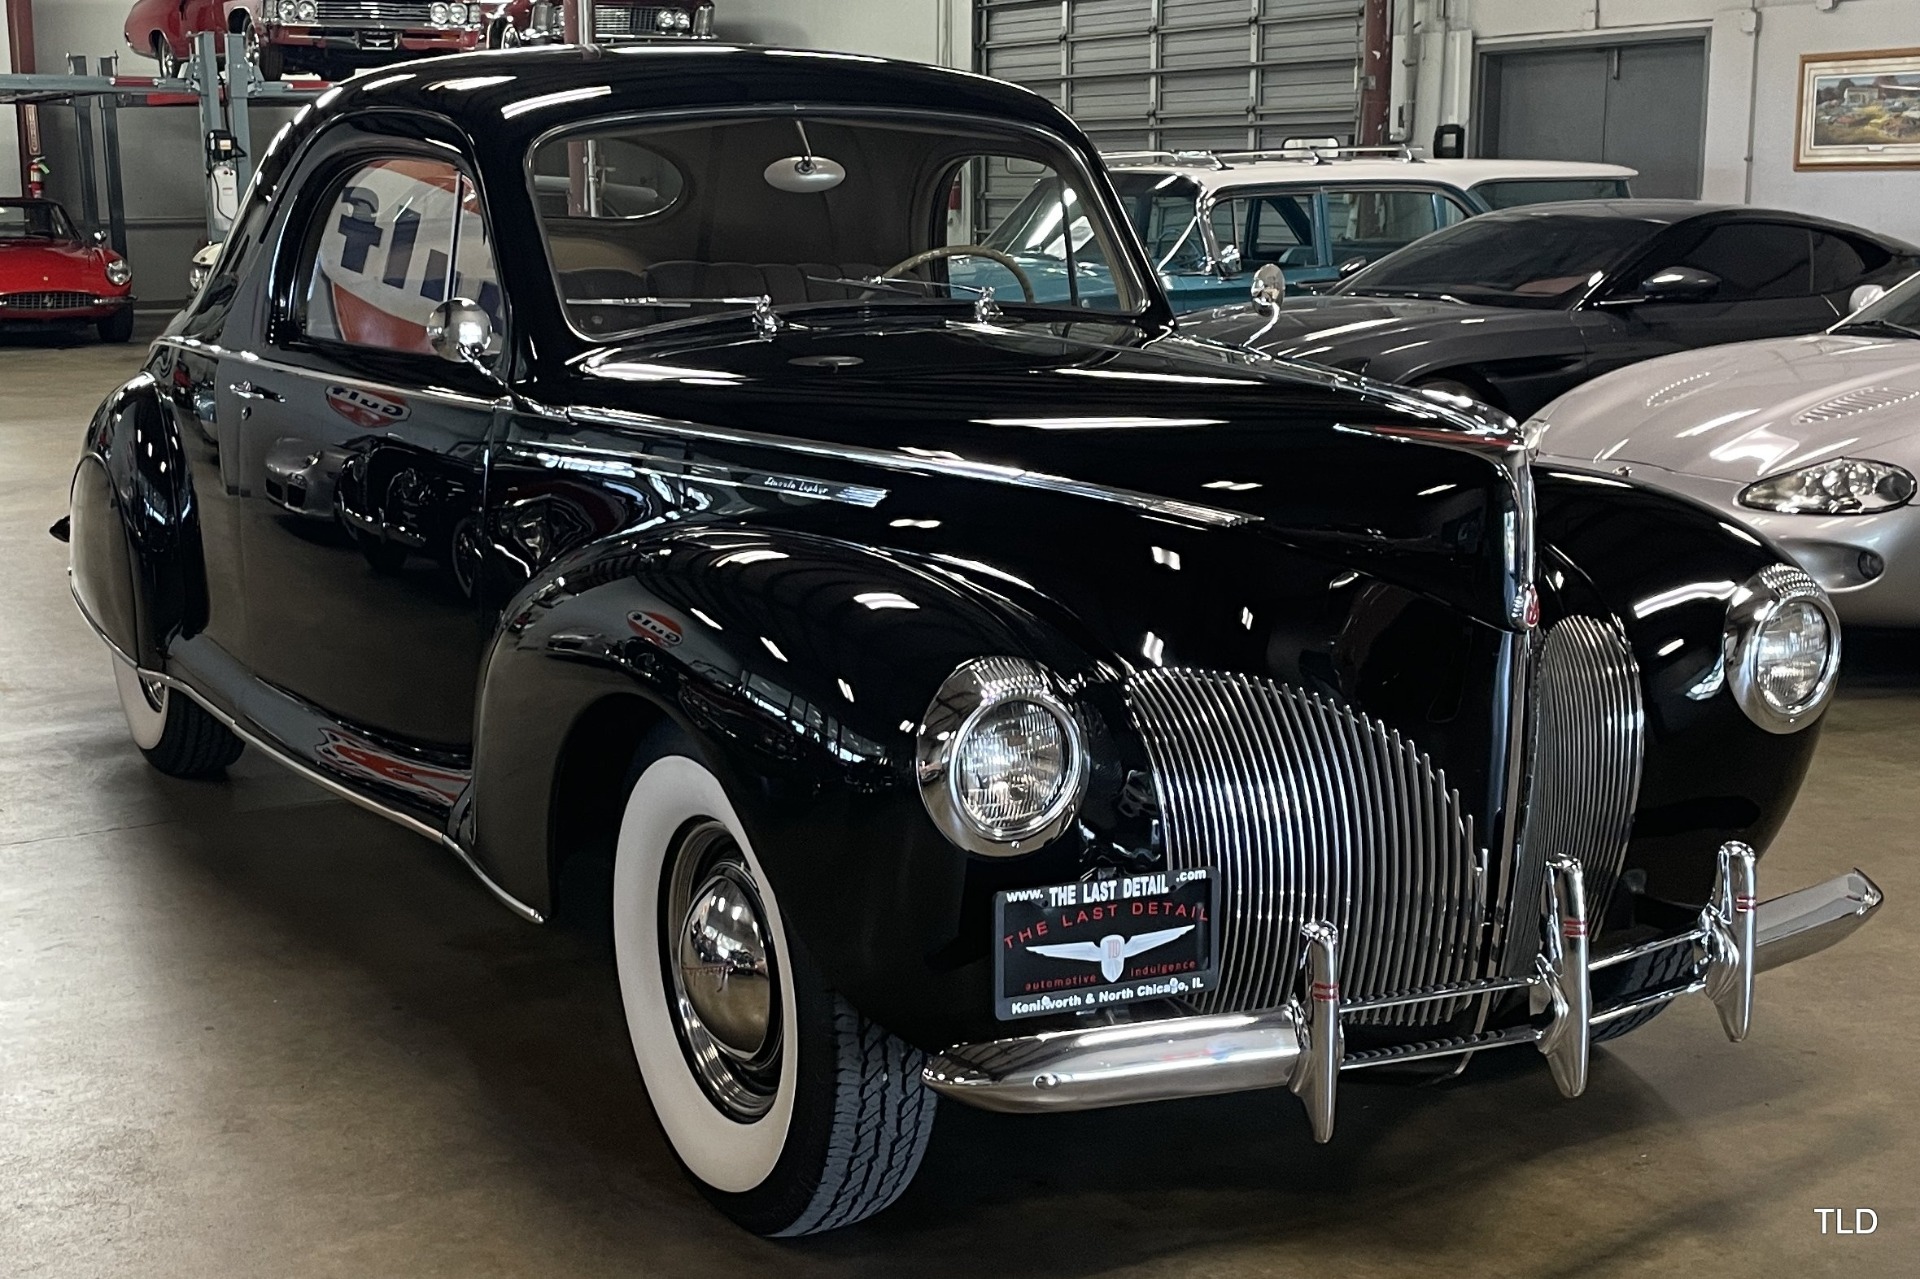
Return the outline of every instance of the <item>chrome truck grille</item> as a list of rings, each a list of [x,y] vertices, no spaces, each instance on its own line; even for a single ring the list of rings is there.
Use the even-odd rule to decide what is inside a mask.
[[[1590,920],[1601,921],[1621,875],[1638,794],[1644,747],[1644,712],[1639,668],[1618,622],[1576,614],[1552,626],[1540,648],[1533,681],[1533,768],[1517,883],[1538,884],[1549,858],[1570,856],[1582,864]],[[1507,948],[1510,956],[1529,956],[1539,948],[1538,915],[1529,902],[1519,903],[1531,925]]]
[[[1171,868],[1212,865],[1220,881],[1221,986],[1202,1003],[1202,1011],[1256,1010],[1281,1005],[1297,992],[1302,951],[1301,924],[1324,919],[1339,928],[1342,1002],[1420,991],[1478,977],[1490,912],[1486,858],[1471,815],[1440,769],[1413,743],[1385,725],[1327,697],[1276,682],[1230,674],[1174,669],[1148,671],[1130,679],[1127,693],[1154,768]],[[1432,1025],[1452,1017],[1467,1001],[1455,998],[1352,1015],[1352,1023]]]
[[[370,24],[407,25],[423,27],[430,25],[430,3],[413,0],[317,0],[317,21],[323,24],[350,26]]]

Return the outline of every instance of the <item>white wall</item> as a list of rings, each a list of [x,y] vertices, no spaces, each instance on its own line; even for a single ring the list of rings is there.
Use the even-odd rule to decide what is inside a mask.
[[[23,194],[21,185],[16,108],[0,106],[0,196]],[[9,35],[4,16],[0,14],[0,75],[11,70],[11,52]]]
[[[1794,171],[1793,164],[1799,57],[1803,54],[1920,47],[1920,0],[1842,0],[1828,12],[1806,0],[1412,0],[1412,30],[1403,43],[1403,59],[1413,64],[1402,78],[1414,96],[1411,139],[1420,143],[1441,122],[1471,123],[1475,54],[1553,42],[1627,38],[1660,31],[1693,30],[1707,35],[1708,51],[1703,198],[1751,203],[1833,217],[1920,243],[1920,172]]]

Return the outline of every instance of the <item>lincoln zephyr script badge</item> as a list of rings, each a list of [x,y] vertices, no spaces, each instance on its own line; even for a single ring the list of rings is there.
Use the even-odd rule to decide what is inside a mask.
[[[1091,1010],[1143,1000],[1192,996],[1214,988],[1217,963],[1214,929],[1216,882],[1209,868],[1151,873],[1000,892],[996,897],[996,1011],[1003,1019]]]

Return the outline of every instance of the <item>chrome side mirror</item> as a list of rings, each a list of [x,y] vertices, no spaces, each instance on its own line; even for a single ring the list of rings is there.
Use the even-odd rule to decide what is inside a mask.
[[[1856,287],[1851,293],[1848,302],[1848,314],[1856,312],[1876,302],[1886,294],[1887,290],[1884,286],[1876,284],[1867,284]]]
[[[494,335],[490,316],[476,301],[457,297],[437,305],[426,321],[426,331],[429,344],[437,355],[452,363],[477,364],[489,352]]]
[[[105,230],[95,230],[90,237],[92,243],[102,246],[106,245],[108,238]]]
[[[1254,274],[1250,287],[1250,294],[1255,304],[1278,309],[1286,298],[1286,285],[1283,271],[1279,266],[1269,263],[1261,266]]]
[[[1363,256],[1357,256],[1345,260],[1337,265],[1337,279],[1344,279],[1356,273],[1368,265],[1368,259]]]

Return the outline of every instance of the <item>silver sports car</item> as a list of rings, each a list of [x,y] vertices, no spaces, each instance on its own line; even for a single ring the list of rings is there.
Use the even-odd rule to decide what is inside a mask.
[[[1626,477],[1700,500],[1780,543],[1827,589],[1844,624],[1920,627],[1920,511],[1913,504],[1920,465],[1920,279],[1919,274],[1865,304],[1825,333],[1728,345],[1676,354],[1626,367],[1577,388],[1547,406],[1531,422],[1542,462]]]

